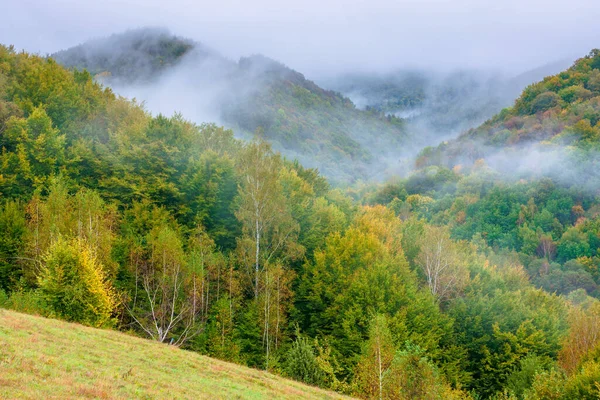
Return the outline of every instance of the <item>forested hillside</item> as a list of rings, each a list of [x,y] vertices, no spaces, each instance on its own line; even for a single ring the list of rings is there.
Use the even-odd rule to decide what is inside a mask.
[[[430,221],[450,227],[455,238],[471,240],[497,252],[513,251],[513,257],[525,266],[533,282],[548,291],[567,294],[576,289],[584,289],[589,295],[598,296],[599,273],[598,190],[600,183],[597,122],[600,110],[597,103],[600,94],[593,85],[600,74],[599,53],[596,49],[566,71],[529,86],[511,108],[506,109],[479,127],[465,133],[455,140],[433,148],[425,148],[417,162],[418,169],[408,179],[389,182],[375,193],[366,195],[367,202],[387,204],[395,199],[394,207],[401,213],[416,212]],[[407,204],[406,199],[413,195],[426,196],[424,205]]]
[[[594,50],[587,56],[580,59],[566,71],[529,86],[514,104],[479,127],[435,148],[424,148],[416,162],[416,170],[408,178],[391,180],[383,185],[360,187],[352,195],[370,205],[385,204],[404,220],[410,221],[415,215],[430,223],[448,228],[449,238],[468,241],[490,260],[500,260],[522,266],[524,275],[535,287],[564,296],[575,304],[590,296],[599,298],[600,270],[599,192],[600,176],[598,169],[598,94],[594,82],[600,73],[599,52]],[[540,398],[555,396],[550,391]],[[582,393],[572,398],[585,398]],[[597,332],[597,326],[588,332]],[[584,350],[572,354],[584,354]]]
[[[468,174],[437,167],[375,191],[351,192],[357,199],[331,187],[317,171],[282,158],[265,140],[238,141],[230,130],[208,124],[196,125],[179,116],[150,115],[137,105],[96,84],[90,73],[66,70],[54,61],[0,46],[0,196],[0,306],[98,327],[123,330],[149,339],[275,373],[324,388],[365,398],[414,399],[521,398],[593,399],[599,395],[600,366],[598,324],[600,308],[594,287],[556,290],[528,277],[533,264],[522,264],[530,254],[542,274],[558,271],[595,277],[597,266],[596,199],[590,195],[541,182],[509,184],[491,182],[484,165]],[[510,242],[515,228],[520,236]]]
[[[567,70],[527,87],[511,108],[507,108],[480,126],[464,133],[455,140],[444,143],[436,148],[424,149],[417,165],[444,165],[451,167],[460,164],[467,166],[482,158],[492,167],[513,174],[534,172],[538,175],[550,175],[568,184],[589,184],[588,178],[598,179],[594,174],[598,151],[598,122],[600,118],[600,52],[594,49],[589,55],[578,60]],[[590,186],[597,188],[597,179]]]
[[[407,135],[401,120],[378,111],[364,111],[357,109],[349,99],[335,92],[324,90],[298,72],[264,56],[256,55],[241,58],[237,63],[229,60],[200,44],[174,36],[165,31],[141,29],[89,42],[53,55],[59,63],[70,68],[86,69],[100,81],[111,86],[119,94],[145,99],[149,108],[161,111],[185,111],[187,117],[199,122],[218,120],[235,131],[238,136],[249,138],[256,134],[268,140],[274,148],[290,158],[297,158],[306,166],[319,168],[324,175],[338,183],[346,183],[375,176],[385,176],[387,168],[398,167],[397,155],[406,143]],[[388,159],[391,155],[397,156],[392,163]]]

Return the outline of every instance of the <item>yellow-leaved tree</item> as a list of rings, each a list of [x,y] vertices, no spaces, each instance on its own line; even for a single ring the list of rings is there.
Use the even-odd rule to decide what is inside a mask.
[[[107,280],[103,267],[98,261],[92,249],[83,241],[79,239],[66,240],[61,237],[50,246],[45,256],[38,279],[39,288],[44,299],[56,314],[67,320],[97,327],[113,325],[112,314],[117,305],[117,299],[113,289]]]

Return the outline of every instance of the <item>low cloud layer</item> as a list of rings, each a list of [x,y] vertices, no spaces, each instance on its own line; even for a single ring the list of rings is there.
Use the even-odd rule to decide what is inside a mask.
[[[6,22],[0,25],[0,41],[32,52],[51,53],[77,44],[88,39],[146,25],[165,26],[175,33],[206,43],[233,59],[253,53],[264,53],[314,78],[320,75],[354,70],[379,71],[411,66],[437,69],[474,68],[493,68],[520,71],[561,58],[579,56],[600,45],[600,32],[597,28],[600,6],[596,0],[573,0],[565,7],[564,2],[537,0],[519,1],[443,0],[378,0],[367,2],[360,0],[306,1],[291,3],[271,0],[202,2],[179,0],[80,1],[68,0],[47,1],[37,0],[9,1],[1,6]]]

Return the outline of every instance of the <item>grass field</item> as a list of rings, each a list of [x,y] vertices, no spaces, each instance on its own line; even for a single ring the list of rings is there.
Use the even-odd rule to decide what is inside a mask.
[[[203,399],[207,398],[240,399],[284,398],[291,399],[313,398],[322,399],[344,397],[335,393],[322,390],[260,371],[206,357],[198,354],[113,331],[95,329],[65,322],[28,315],[0,309],[0,399],[58,399],[81,398],[117,399],[143,398],[171,399],[178,398]]]

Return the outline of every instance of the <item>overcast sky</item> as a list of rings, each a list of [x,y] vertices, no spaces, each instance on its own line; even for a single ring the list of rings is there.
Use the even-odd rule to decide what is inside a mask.
[[[600,0],[405,0],[295,0],[105,0],[101,1],[73,0],[0,0],[3,21],[0,25],[0,43],[13,44],[20,49],[45,54],[72,46],[89,39],[144,26],[164,26],[176,34],[200,41],[232,59],[256,53],[265,54],[311,76],[355,70],[382,71],[403,67],[427,67],[435,69],[490,68],[519,72],[553,61],[585,55],[591,48],[600,47]]]

